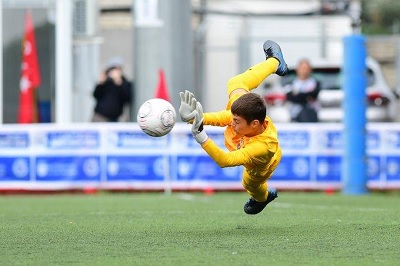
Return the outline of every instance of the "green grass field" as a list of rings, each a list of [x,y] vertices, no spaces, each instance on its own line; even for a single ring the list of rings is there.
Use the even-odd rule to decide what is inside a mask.
[[[321,193],[284,192],[260,214],[255,216],[247,216],[242,209],[248,195],[244,193],[220,193],[210,196],[199,193],[174,193],[167,195],[160,193],[101,193],[94,195],[21,195],[0,197],[0,265],[400,265],[400,193],[372,193],[361,196],[329,195]]]

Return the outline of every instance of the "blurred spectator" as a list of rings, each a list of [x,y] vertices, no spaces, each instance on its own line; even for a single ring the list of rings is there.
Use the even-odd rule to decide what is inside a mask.
[[[92,122],[117,122],[120,118],[127,106],[132,103],[132,82],[128,81],[123,74],[122,65],[122,59],[118,57],[115,57],[110,59],[105,71],[101,73],[99,81],[94,90],[93,95],[96,101]]]
[[[291,84],[287,85],[287,99],[290,103],[290,107],[291,119],[294,122],[318,122],[318,117],[317,113],[318,109],[318,104],[317,99],[320,89],[320,83],[312,75],[312,68],[310,63],[308,59],[302,59],[297,63],[296,73],[296,77]]]

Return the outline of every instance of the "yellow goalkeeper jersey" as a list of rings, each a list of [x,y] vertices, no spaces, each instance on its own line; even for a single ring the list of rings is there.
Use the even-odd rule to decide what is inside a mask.
[[[224,132],[225,145],[230,152],[225,151],[216,145],[212,139],[208,138],[208,140],[202,144],[203,148],[216,163],[221,167],[227,167],[243,165],[248,173],[249,174],[254,177],[269,178],[279,162],[281,158],[281,149],[278,140],[277,131],[271,119],[267,115],[264,124],[266,128],[264,132],[251,138],[237,136],[236,132],[231,128],[232,115],[230,110],[223,110],[223,111],[204,114],[204,124],[223,127],[227,126]]]

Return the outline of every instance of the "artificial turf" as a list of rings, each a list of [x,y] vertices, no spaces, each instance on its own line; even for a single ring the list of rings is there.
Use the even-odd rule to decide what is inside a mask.
[[[248,195],[241,192],[232,193],[220,192],[210,195],[199,193],[176,193],[168,195],[163,193],[100,193],[93,195],[60,194],[54,195],[9,195],[0,197],[0,265],[278,265],[400,265],[400,193],[370,193],[366,195],[349,196],[338,193],[333,195],[317,192],[280,192],[279,197],[260,214],[253,216],[246,215],[242,210]]]

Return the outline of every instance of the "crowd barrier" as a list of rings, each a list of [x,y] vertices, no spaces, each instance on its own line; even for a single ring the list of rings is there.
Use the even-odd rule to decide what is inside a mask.
[[[94,124],[72,124],[68,125],[46,124],[24,125],[1,125],[0,130],[0,190],[67,190],[88,188],[110,190],[197,190],[205,189],[226,190],[242,190],[241,182],[242,167],[221,168],[210,159],[191,136],[190,125],[177,123],[169,135],[158,138],[149,137],[142,132],[136,123],[96,123]],[[340,189],[342,185],[343,130],[343,124],[277,124],[283,155],[281,163],[270,181],[270,185],[282,189],[304,190]],[[400,189],[400,125],[393,123],[379,123],[367,125],[367,166],[368,180],[367,187],[371,189]],[[205,127],[208,134],[220,147],[224,148],[223,128]]]

